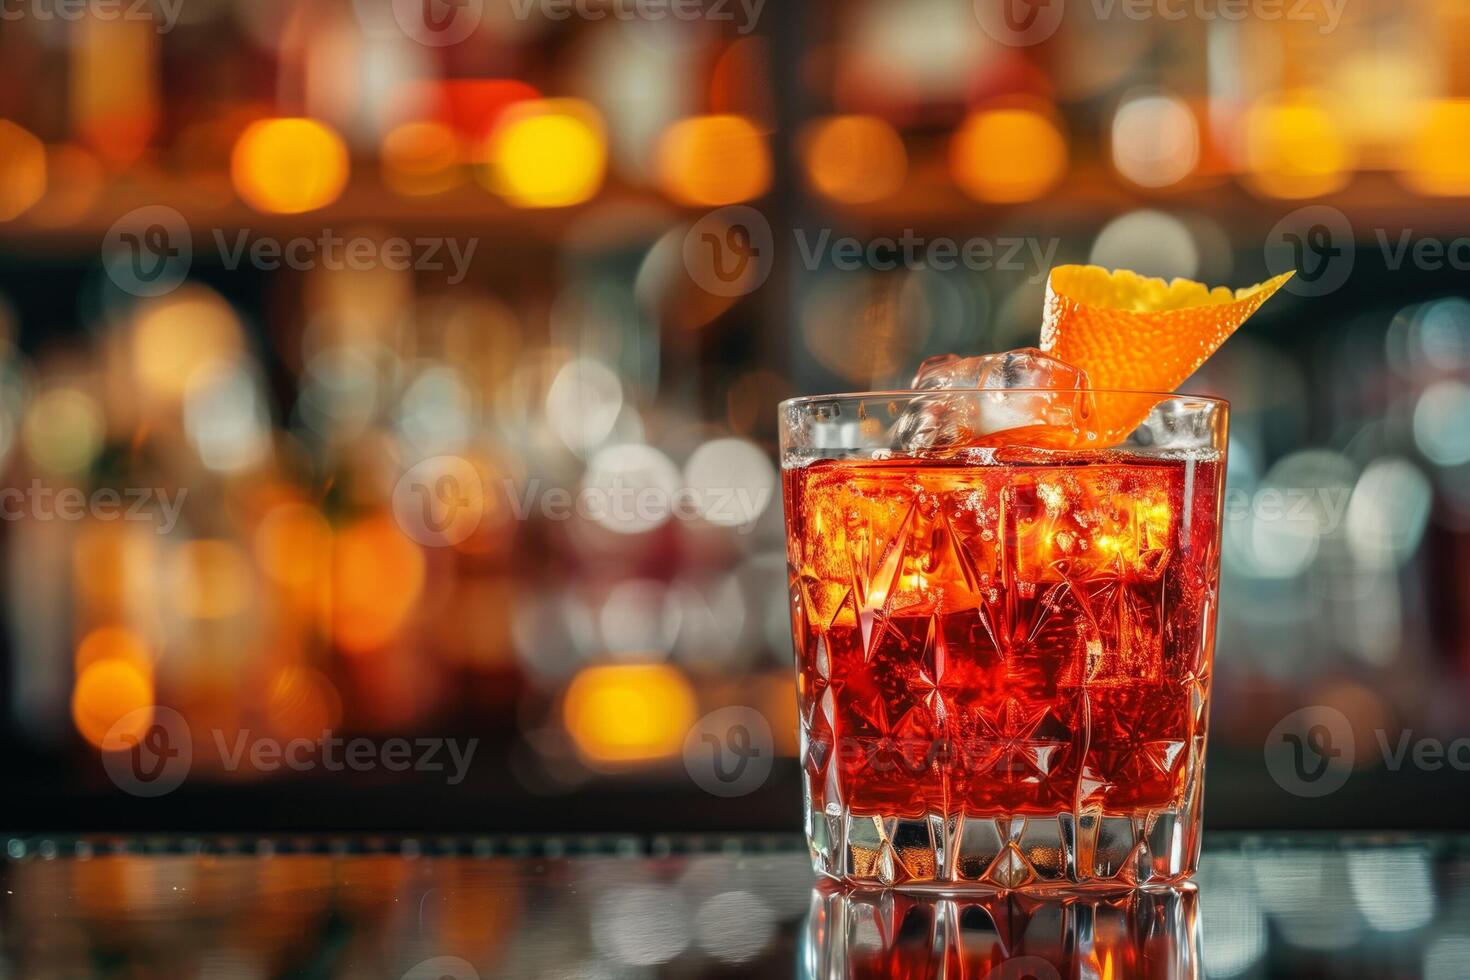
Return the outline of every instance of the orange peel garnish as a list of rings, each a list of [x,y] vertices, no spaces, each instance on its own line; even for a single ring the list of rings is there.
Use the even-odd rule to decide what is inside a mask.
[[[1177,278],[1170,283],[1124,270],[1111,271],[1095,266],[1067,265],[1054,268],[1049,275],[1040,345],[1043,351],[1086,371],[1093,388],[1169,392],[1185,381],[1218,347],[1293,275],[1292,271],[1238,291]],[[1144,421],[1156,399],[1111,397],[1099,400],[1096,422],[1101,445],[1120,442]]]

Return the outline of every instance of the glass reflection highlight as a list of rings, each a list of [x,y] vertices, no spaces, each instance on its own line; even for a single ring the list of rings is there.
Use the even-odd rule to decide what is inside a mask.
[[[975,977],[985,980],[1159,978],[1190,980],[1201,977],[1201,937],[1198,891],[1193,887],[1047,898],[1000,892],[936,897],[890,891],[856,892],[823,883],[814,890],[803,942],[801,975],[808,980],[860,980],[866,978]]]

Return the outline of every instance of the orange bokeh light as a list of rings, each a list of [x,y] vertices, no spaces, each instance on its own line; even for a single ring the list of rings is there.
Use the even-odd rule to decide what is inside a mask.
[[[695,720],[696,701],[689,683],[676,668],[659,664],[629,664],[588,667],[576,675],[567,691],[562,712],[566,727],[580,753],[591,763],[625,764],[668,757],[680,753],[684,739]]]
[[[331,636],[340,647],[349,653],[365,653],[382,647],[398,633],[417,604],[423,588],[426,569],[424,555],[418,546],[401,531],[389,516],[380,515],[358,521],[336,533],[332,550],[332,585],[329,598]]]
[[[889,197],[902,186],[907,173],[907,156],[901,137],[889,123],[875,116],[850,115],[834,117],[814,123],[805,134],[803,154],[809,178],[814,188],[829,198],[846,203],[868,203]]]
[[[130,740],[141,739],[152,723],[151,712],[140,712],[128,720],[125,730],[110,731],[130,713],[154,705],[154,688],[151,674],[126,660],[106,659],[88,666],[79,676],[74,687],[71,707],[74,724],[81,735],[92,745],[99,747],[129,744]]]
[[[334,202],[345,188],[350,171],[350,162],[346,144],[336,132],[321,122],[304,118],[275,118],[253,122],[236,141],[231,160],[231,174],[235,188],[247,204],[263,212],[294,214],[322,208]]]
[[[0,221],[8,221],[17,217],[38,202],[47,191],[47,163],[45,147],[37,137],[18,125],[8,120],[0,119]]]
[[[1446,99],[1436,101],[1428,106],[1423,122],[1404,151],[1402,160],[1403,178],[1408,185],[1420,193],[1436,196],[1455,196],[1470,195],[1470,99]]]
[[[771,156],[765,136],[746,117],[726,114],[687,118],[672,125],[661,137],[657,151],[656,169],[659,185],[670,197],[683,204],[699,206],[722,206],[758,197],[768,189],[772,174]]]
[[[954,135],[950,148],[951,169],[955,180],[966,194],[980,201],[999,203],[1017,203],[1039,198],[1057,184],[1066,171],[1068,156],[1066,141],[1054,122],[1042,112],[1021,108],[1005,108],[976,111],[969,116]]]
[[[267,722],[273,734],[282,739],[303,738],[317,740],[340,724],[342,707],[340,695],[331,680],[315,669],[298,665],[282,668],[271,681],[266,704]]]
[[[257,528],[254,542],[256,559],[266,576],[279,585],[293,589],[306,588],[322,580],[328,568],[331,551],[331,529],[324,516],[312,506],[298,502],[287,502],[275,506],[265,514]]]
[[[1246,119],[1246,158],[1253,185],[1264,194],[1282,199],[1299,199],[1319,196],[1337,191],[1347,184],[1354,159],[1341,125],[1320,98],[1310,92],[1269,97],[1251,108]]]
[[[36,225],[51,228],[66,227],[77,223],[97,205],[104,193],[106,173],[101,161],[86,149],[76,144],[63,144],[49,149],[47,165],[49,175],[46,193],[30,213],[29,220]]]
[[[195,540],[182,545],[174,557],[171,594],[175,608],[181,616],[197,619],[218,619],[237,615],[244,610],[251,599],[254,586],[254,572],[242,549],[232,542],[223,540]]]
[[[460,166],[459,136],[448,125],[436,122],[413,122],[395,128],[384,136],[380,150],[383,182],[400,194],[415,196],[435,194],[453,188],[465,180],[465,172]]]
[[[152,659],[147,645],[137,633],[123,626],[102,626],[88,633],[78,645],[75,656],[75,669],[79,675],[92,665],[113,660],[133,666],[143,675],[152,678]]]

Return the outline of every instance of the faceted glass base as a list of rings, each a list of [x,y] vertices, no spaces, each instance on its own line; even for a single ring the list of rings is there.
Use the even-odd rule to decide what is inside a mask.
[[[1198,894],[1188,885],[1177,888],[1134,890],[1108,895],[1080,895],[1061,898],[997,893],[956,896],[924,896],[818,887],[814,892],[802,949],[803,975],[814,980],[849,980],[872,977],[932,977],[1059,980],[1063,977],[1198,980],[1203,974]]]
[[[948,816],[933,813],[921,819],[807,811],[807,827],[814,868],[819,874],[859,887],[895,887],[918,891],[993,889],[1045,892],[1176,884],[1188,879],[1197,868],[1199,837],[1196,807],[1186,806],[1176,809],[1143,811],[1127,817],[1067,812],[1044,816]]]

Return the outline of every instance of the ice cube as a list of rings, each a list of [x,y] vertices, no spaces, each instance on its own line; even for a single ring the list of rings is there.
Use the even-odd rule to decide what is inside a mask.
[[[892,434],[894,447],[906,450],[948,448],[1015,443],[1054,446],[1085,444],[1096,436],[1090,425],[1094,411],[1088,378],[1082,370],[1033,348],[1021,348],[1007,352],[962,358],[952,354],[929,358],[922,363],[912,383],[912,389],[931,393],[913,399],[894,426]],[[1037,389],[1011,392],[1007,389]]]
[[[1131,437],[1135,443],[1155,449],[1209,455],[1208,451],[1216,443],[1218,435],[1215,431],[1216,414],[1193,409],[1185,400],[1174,398],[1160,401],[1152,407],[1147,417]]]

